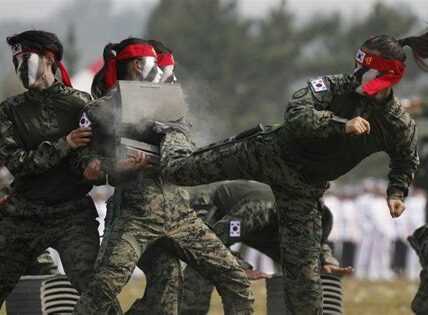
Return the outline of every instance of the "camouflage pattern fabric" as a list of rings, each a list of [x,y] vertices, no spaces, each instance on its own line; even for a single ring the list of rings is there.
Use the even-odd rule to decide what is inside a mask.
[[[146,288],[142,299],[137,299],[125,314],[128,315],[153,314],[177,314],[180,308],[181,296],[183,281],[180,262],[175,254],[171,253],[155,243],[144,253],[137,265],[146,274]]]
[[[162,246],[159,242],[154,242],[142,255],[137,265],[145,274],[146,278],[146,287],[142,298],[138,299],[134,302],[125,315],[150,314],[177,314],[180,307],[181,297],[181,293],[183,281],[180,262],[176,255],[170,252]],[[103,254],[110,241],[109,240],[112,226],[110,221],[106,219],[106,228],[104,232],[104,237],[101,246],[101,252],[96,263],[97,265],[101,263],[103,258]],[[114,215],[113,202],[107,202],[107,209],[108,217]]]
[[[241,223],[241,238],[239,241],[260,251],[268,256],[279,264],[281,263],[279,241],[278,215],[273,194],[268,186],[264,184],[252,181],[229,181],[221,184],[211,195],[213,201],[221,204],[221,209],[217,209],[216,222],[212,226],[221,240],[229,246],[233,244],[228,236],[229,230],[229,222],[232,220],[240,219]],[[183,300],[180,314],[184,315],[191,314],[207,314],[209,308],[213,285],[191,268],[187,267],[184,271],[184,277]],[[339,263],[333,255],[331,249],[327,243],[323,243],[320,257],[322,265],[326,264],[339,265]],[[197,209],[198,216],[207,212],[203,209]],[[202,199],[207,199],[204,192],[200,198],[192,198],[197,200]],[[329,224],[323,222],[323,233],[324,227],[328,228]],[[231,207],[227,210],[223,209],[225,205]],[[321,211],[329,211],[326,207]],[[206,206],[210,206],[209,202]]]
[[[390,184],[387,192],[389,197],[404,199],[418,163],[418,157],[416,151],[416,125],[394,97],[379,105],[370,98],[360,97],[355,94],[356,83],[355,77],[348,75],[322,77],[326,87],[316,93],[310,81],[307,87],[295,93],[286,107],[283,126],[267,127],[262,131],[243,139],[222,142],[197,150],[185,135],[179,132],[172,132],[166,135],[161,146],[161,164],[165,177],[172,182],[181,185],[196,185],[229,179],[253,179],[270,185],[274,194],[278,208],[280,243],[283,273],[285,282],[285,302],[290,314],[322,314],[322,293],[320,280],[321,216],[317,204],[328,186],[328,180],[336,178],[354,167],[364,158],[376,152],[386,151],[391,158]],[[359,137],[345,134],[345,124],[332,119],[339,113],[346,120],[360,115],[368,119],[372,127],[371,133]]]
[[[408,238],[409,242],[418,255],[420,259],[420,261],[422,268],[420,275],[420,282],[418,290],[411,304],[411,307],[414,313],[418,315],[428,314],[428,224],[419,228]]]
[[[274,128],[267,132],[244,140],[197,152],[186,159],[180,159],[186,152],[191,153],[193,149],[192,145],[182,133],[173,133],[166,135],[162,147],[161,160],[164,164],[165,175],[171,180],[186,185],[193,185],[212,182],[227,179],[252,179],[270,184],[275,196],[278,209],[278,213],[281,253],[283,258],[282,265],[286,288],[286,304],[292,314],[311,314],[316,314],[321,312],[322,293],[320,275],[321,214],[319,210],[319,199],[323,195],[326,185],[318,187],[313,186],[306,182],[296,168],[289,165],[282,159],[283,141],[282,128]]]
[[[52,207],[38,206],[28,202],[24,209],[25,201],[15,198],[6,205],[11,207],[18,203],[19,211],[41,213],[45,211],[59,214],[53,214],[48,217],[39,215],[25,216],[3,216],[0,222],[0,301],[3,302],[14,287],[30,263],[36,259],[45,248],[52,247],[59,252],[65,271],[73,286],[81,293],[90,281],[93,267],[99,247],[98,223],[96,210],[91,199],[88,197],[80,201],[70,202],[68,206],[74,209],[74,212],[62,213]]]
[[[36,258],[33,262],[26,270],[23,275],[52,275],[59,274],[57,267],[54,262],[48,250],[46,249],[43,253]]]
[[[113,178],[117,191],[123,192],[119,213],[115,213],[106,239],[98,257],[93,280],[81,296],[75,308],[75,314],[105,314],[110,307],[112,302],[130,278],[132,272],[145,251],[156,242],[193,267],[215,284],[223,300],[225,314],[252,314],[254,300],[246,274],[229,250],[189,207],[189,197],[187,191],[164,180],[157,169],[153,168],[136,172],[127,176],[114,172],[115,161],[123,155],[112,131],[112,120],[104,119],[111,116],[115,105],[115,97],[111,95],[97,100],[86,108],[87,115],[91,121],[94,137],[91,146],[88,150],[81,150],[74,168],[83,170],[86,163],[94,158],[101,158],[101,168]],[[168,303],[159,304],[151,303],[158,306],[158,310],[153,310],[150,314],[176,314],[177,310],[173,299],[168,311],[159,307],[168,307]],[[167,298],[160,296],[155,296],[156,302]],[[109,143],[98,150],[100,143]],[[170,286],[174,288],[174,283]]]
[[[90,99],[90,95],[65,86],[57,81],[51,86],[42,90],[32,89],[3,101],[0,106],[0,163],[7,167],[14,177],[13,188],[6,203],[0,206],[0,302],[4,301],[30,263],[48,247],[52,247],[58,250],[66,272],[73,286],[81,292],[89,282],[99,245],[97,213],[91,198],[86,196],[92,185],[83,182],[81,176],[73,171],[68,164],[73,151],[64,138],[69,132],[77,127],[76,120],[82,108]]]
[[[15,178],[13,184],[14,193],[24,199],[49,205],[55,205],[84,197],[93,186],[82,181],[81,174],[74,172],[70,167],[69,162],[74,152],[67,142],[66,137],[70,131],[78,127],[77,120],[83,107],[91,98],[88,94],[65,86],[61,83],[57,82],[43,90],[34,89],[9,98],[2,102],[0,106],[0,163],[6,167]]]
[[[182,188],[166,183],[158,185],[144,178],[137,183],[133,182],[124,192],[120,214],[113,221],[107,245],[100,254],[102,258],[96,266],[94,278],[82,295],[75,309],[75,314],[104,314],[109,309],[112,299],[117,296],[129,279],[134,268],[147,248],[155,242],[163,241],[162,245],[169,249],[215,284],[223,300],[225,310],[225,314],[252,314],[253,295],[249,289],[249,283],[244,271],[240,268],[232,254],[215,235],[189,207],[187,192]],[[165,314],[162,310],[152,314]],[[157,302],[162,297],[156,297]]]

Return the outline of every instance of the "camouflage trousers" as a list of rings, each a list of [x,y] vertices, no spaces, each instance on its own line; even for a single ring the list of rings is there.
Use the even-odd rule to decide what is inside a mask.
[[[283,138],[283,128],[277,128],[238,141],[226,142],[197,150],[184,134],[177,132],[173,132],[166,135],[161,145],[161,165],[165,176],[169,181],[181,185],[196,185],[229,179],[253,179],[270,185],[276,200],[278,211],[280,246],[285,289],[284,295],[287,308],[290,314],[309,315],[322,314],[322,292],[320,276],[321,226],[321,214],[319,210],[319,200],[327,187],[327,183],[321,183],[317,185],[308,182],[299,171],[294,162],[288,160],[284,154],[286,150]]]
[[[225,244],[229,246],[236,242],[241,242],[260,251],[268,256],[280,264],[279,234],[278,227],[278,218],[274,203],[258,200],[252,201],[243,201],[237,204],[226,213],[218,213],[222,216],[218,221],[213,224],[213,228],[218,236]],[[203,277],[188,265],[184,270],[183,274],[184,280],[182,305],[180,315],[204,315],[208,313],[212,293],[214,288],[213,284]],[[241,221],[241,236],[239,240],[235,239],[231,241],[229,235],[229,222],[238,219]]]
[[[146,279],[146,287],[142,298],[136,300],[125,314],[128,315],[153,314],[178,314],[180,307],[183,280],[180,261],[174,254],[170,252],[159,241],[149,247],[136,265],[145,273]]]
[[[413,311],[416,315],[428,314],[428,224],[417,229],[408,239],[411,245],[419,256],[422,268],[420,275],[420,282],[418,290],[412,302],[411,307]]]
[[[12,199],[5,205],[0,208],[1,215],[0,222],[0,302],[3,303],[29,265],[48,247],[52,247],[58,251],[66,273],[73,286],[80,292],[84,290],[90,281],[94,263],[99,249],[99,240],[97,214],[95,207],[90,197],[85,198],[81,200],[69,202],[58,206],[46,206],[36,205],[31,202],[16,198]]]
[[[145,251],[155,243],[173,252],[181,259],[193,267],[205,277],[214,283],[222,298],[224,306],[225,314],[252,314],[253,308],[253,297],[248,280],[244,271],[230,252],[189,206],[189,198],[186,190],[168,183],[162,183],[160,179],[141,178],[124,189],[120,213],[113,220],[106,245],[101,252],[99,262],[96,267],[93,280],[81,296],[75,308],[75,314],[104,314],[110,307],[113,298],[117,296],[130,277],[132,272]],[[151,314],[171,314],[160,311]]]

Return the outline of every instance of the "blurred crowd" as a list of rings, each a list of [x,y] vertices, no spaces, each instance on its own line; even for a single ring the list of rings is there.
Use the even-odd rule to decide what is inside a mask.
[[[412,188],[406,200],[406,210],[401,217],[393,219],[390,215],[385,196],[387,182],[373,179],[364,179],[360,185],[352,186],[345,186],[340,189],[333,189],[325,198],[325,203],[333,213],[334,221],[333,228],[329,239],[333,246],[335,255],[343,265],[355,266],[355,276],[361,278],[389,280],[402,275],[412,279],[418,279],[420,268],[417,256],[409,246],[407,238],[417,228],[425,222],[425,214],[426,196],[423,190]]]

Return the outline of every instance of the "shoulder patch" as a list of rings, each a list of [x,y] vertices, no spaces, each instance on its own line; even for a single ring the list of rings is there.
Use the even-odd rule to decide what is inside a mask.
[[[79,124],[80,128],[86,128],[90,127],[92,123],[91,122],[86,112],[83,112],[79,120]]]
[[[333,95],[331,90],[330,81],[325,77],[317,77],[319,78],[315,78],[308,81],[308,86],[313,96],[318,102],[327,103],[332,101]],[[327,105],[325,104],[322,106],[324,107]]]
[[[306,87],[304,88],[303,88],[295,92],[291,97],[295,99],[300,98],[304,96],[308,93],[308,88]]]
[[[314,79],[310,81],[310,83],[314,92],[318,92],[327,91],[328,89],[327,85],[324,80],[324,79],[320,77],[321,78]]]

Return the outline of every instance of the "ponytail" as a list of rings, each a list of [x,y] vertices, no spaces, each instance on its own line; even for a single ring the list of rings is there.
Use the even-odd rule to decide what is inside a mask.
[[[116,50],[118,44],[108,43],[104,48],[103,54],[104,64],[102,68],[97,72],[93,79],[91,90],[91,93],[94,98],[99,98],[107,94],[108,90],[105,85],[104,80],[104,78],[107,66],[110,59],[114,57],[113,50]]]
[[[415,61],[419,68],[428,73],[428,65],[424,59],[428,59],[428,32],[420,36],[415,36],[399,39],[398,41],[401,47],[409,46],[412,50]]]
[[[117,53],[121,51],[129,45],[138,44],[147,44],[148,42],[142,39],[136,38],[128,38],[117,44],[110,43],[105,46],[103,53],[104,64],[103,66],[94,77],[91,89],[91,93],[94,98],[98,98],[106,95],[109,91],[105,83],[105,76],[108,65],[111,58],[115,57]],[[132,58],[117,61],[116,66],[116,72],[117,80],[122,80],[126,77],[127,73],[127,64],[131,61],[141,57],[132,57]]]

